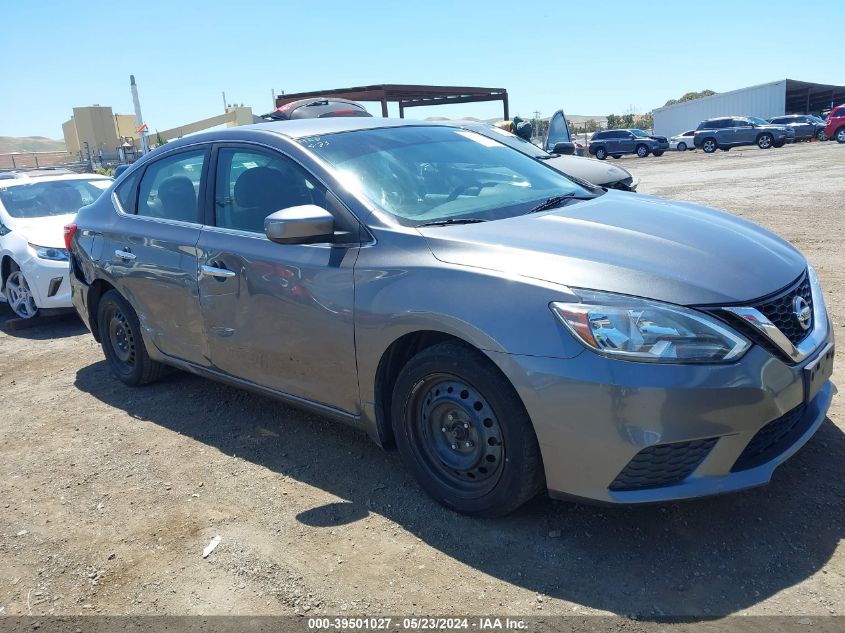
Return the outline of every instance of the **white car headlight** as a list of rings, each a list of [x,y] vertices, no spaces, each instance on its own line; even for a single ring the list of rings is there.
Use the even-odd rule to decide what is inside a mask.
[[[749,341],[723,323],[701,312],[679,306],[621,295],[585,290],[573,289],[580,299],[580,303],[554,302],[550,304],[551,310],[575,337],[589,349],[601,354],[626,360],[671,363],[712,363],[733,361],[741,357],[751,345]]]
[[[45,247],[33,244],[29,244],[30,248],[32,248],[38,258],[53,261],[66,261],[69,259],[67,250],[63,248]]]

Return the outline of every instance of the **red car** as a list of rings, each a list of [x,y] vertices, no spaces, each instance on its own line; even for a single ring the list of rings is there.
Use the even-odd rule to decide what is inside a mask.
[[[828,117],[825,132],[828,139],[834,139],[840,143],[845,143],[845,103],[834,108]]]

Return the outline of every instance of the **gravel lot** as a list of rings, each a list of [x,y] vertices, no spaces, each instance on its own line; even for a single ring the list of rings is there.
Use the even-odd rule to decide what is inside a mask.
[[[75,317],[25,330],[0,333],[0,614],[19,614],[456,614],[543,615],[604,613],[654,615],[789,614],[845,614],[845,413],[840,395],[814,440],[778,470],[770,486],[743,493],[684,503],[639,508],[593,507],[538,499],[513,516],[498,520],[474,520],[449,512],[429,500],[409,477],[395,453],[385,453],[356,431],[259,397],[178,372],[159,384],[132,390],[111,378],[98,346]],[[618,161],[641,179],[641,191],[721,207],[767,226],[798,246],[819,269],[840,340],[845,327],[845,147],[834,143],[804,144],[774,150],[740,149],[708,155],[698,152]],[[834,380],[845,379],[845,358],[840,346]],[[200,554],[215,534],[223,540],[206,560]],[[0,323],[12,313],[0,303]]]

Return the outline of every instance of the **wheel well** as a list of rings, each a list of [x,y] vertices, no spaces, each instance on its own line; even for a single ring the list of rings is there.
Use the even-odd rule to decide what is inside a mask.
[[[87,307],[90,327],[95,340],[100,343],[99,330],[97,323],[97,318],[99,302],[102,296],[107,292],[115,289],[111,284],[101,279],[97,279],[91,285],[88,292],[88,303]]]
[[[452,341],[475,349],[472,345],[457,337],[437,331],[419,331],[404,335],[392,343],[383,354],[379,362],[376,374],[375,387],[375,407],[379,438],[383,447],[388,448],[394,448],[395,444],[390,417],[393,387],[400,372],[407,362],[414,356],[423,350],[443,342]]]
[[[10,256],[4,256],[0,265],[0,291],[5,287],[5,283],[7,278],[12,271],[12,266],[14,262]]]

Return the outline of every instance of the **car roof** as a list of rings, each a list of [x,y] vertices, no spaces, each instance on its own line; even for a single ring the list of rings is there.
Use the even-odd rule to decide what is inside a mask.
[[[73,180],[110,180],[109,177],[94,173],[86,173],[80,174],[72,173],[40,173],[36,174],[37,178],[26,175],[22,177],[18,175],[12,178],[0,180],[0,188],[5,188],[13,186],[31,184],[35,182],[49,182]],[[27,172],[20,172],[25,174]]]
[[[249,130],[273,132],[294,139],[351,131],[397,127],[424,126],[435,127],[433,123],[419,120],[392,118],[362,117],[334,117],[330,118],[321,118],[266,122],[245,126],[220,130],[221,136],[231,134],[236,135],[238,130]]]

